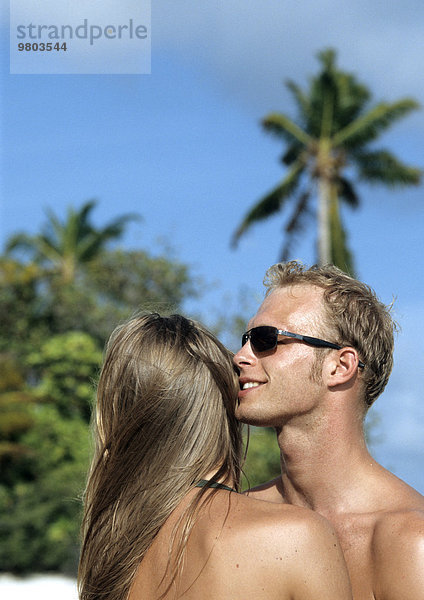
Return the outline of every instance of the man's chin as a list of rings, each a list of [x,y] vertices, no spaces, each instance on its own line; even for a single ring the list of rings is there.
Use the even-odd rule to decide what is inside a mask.
[[[262,415],[255,414],[251,411],[243,410],[243,408],[240,404],[235,411],[235,417],[241,422],[248,425],[259,427],[274,427],[276,426],[274,422],[270,422],[267,418]]]

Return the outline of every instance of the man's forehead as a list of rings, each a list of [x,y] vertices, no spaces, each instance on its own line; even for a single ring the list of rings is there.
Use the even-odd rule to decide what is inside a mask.
[[[323,290],[316,286],[308,284],[298,284],[275,289],[266,297],[260,306],[256,314],[249,322],[249,328],[260,325],[268,324],[280,327],[288,327],[292,324],[302,326],[304,323],[306,326],[315,321],[322,315],[323,305]]]

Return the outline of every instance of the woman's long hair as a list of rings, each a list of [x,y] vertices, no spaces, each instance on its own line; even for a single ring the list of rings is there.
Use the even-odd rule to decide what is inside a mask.
[[[232,355],[214,336],[200,325],[179,315],[165,317],[152,314],[135,317],[114,331],[109,341],[98,385],[95,431],[96,448],[86,490],[82,548],[79,569],[80,600],[126,600],[136,572],[146,552],[165,521],[195,483],[207,473],[214,472],[215,476],[238,487],[240,478],[242,447],[241,426],[234,416],[238,386],[232,363]],[[187,522],[176,542],[176,556],[181,560],[195,509],[200,497],[200,493],[189,506]]]

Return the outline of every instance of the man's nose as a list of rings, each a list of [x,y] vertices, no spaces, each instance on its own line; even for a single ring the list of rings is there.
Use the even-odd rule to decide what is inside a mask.
[[[257,360],[256,356],[252,350],[249,338],[246,342],[234,356],[233,360],[235,365],[240,369],[245,365],[251,365]]]

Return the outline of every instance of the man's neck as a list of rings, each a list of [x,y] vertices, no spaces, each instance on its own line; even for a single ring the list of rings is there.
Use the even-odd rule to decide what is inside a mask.
[[[304,417],[286,424],[277,434],[281,453],[282,481],[284,498],[290,503],[307,507],[324,514],[361,510],[361,506],[366,506],[369,501],[367,482],[372,479],[372,474],[381,468],[371,456],[367,449],[361,425],[358,421],[354,427],[351,420],[345,422],[337,414],[333,418],[319,419],[309,424]]]

